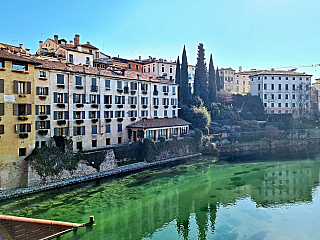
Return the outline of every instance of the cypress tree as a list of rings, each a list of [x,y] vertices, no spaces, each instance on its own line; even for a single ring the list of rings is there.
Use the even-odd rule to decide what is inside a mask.
[[[220,92],[221,88],[221,82],[220,81],[219,70],[217,66],[216,75],[215,73],[216,87],[218,92]]]
[[[199,43],[198,47],[198,51],[197,62],[195,71],[194,90],[194,97],[199,96],[206,103],[208,99],[208,86],[207,69],[205,59],[205,51],[203,43]]]
[[[217,91],[215,75],[215,71],[213,63],[212,54],[210,55],[209,70],[209,81],[208,79],[209,85],[209,98],[210,102],[217,102]]]
[[[189,106],[191,101],[191,94],[188,82],[188,68],[187,57],[185,47],[185,45],[184,45],[182,57],[181,69],[180,76],[180,85],[181,97],[180,103]]]
[[[178,101],[179,101],[178,105],[181,106],[181,98],[180,83],[180,63],[179,56],[178,56],[176,64],[176,69],[175,82],[179,85],[178,88]]]

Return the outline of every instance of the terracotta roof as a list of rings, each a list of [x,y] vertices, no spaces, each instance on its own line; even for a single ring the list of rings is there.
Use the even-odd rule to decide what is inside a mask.
[[[143,119],[139,121],[134,123],[127,126],[129,128],[141,128],[145,129],[152,128],[159,128],[166,127],[181,126],[190,125],[192,124],[180,118],[160,118],[158,119]]]
[[[98,68],[94,67],[86,67],[83,65],[71,65],[66,63],[46,60],[39,58],[34,58],[34,61],[38,62],[40,66],[36,66],[39,68],[52,69],[54,70],[69,71],[80,73],[85,73],[92,74],[101,75],[126,79],[132,79],[137,80],[138,78],[138,73],[140,76],[140,80],[156,81],[159,82],[170,84],[175,84],[175,83],[169,80],[163,79],[159,79],[159,76],[153,75],[146,73],[139,73],[131,70],[127,71],[125,71],[124,76],[123,76],[121,72],[114,71],[108,70],[99,70]],[[87,69],[87,71],[84,70]]]
[[[60,43],[60,47],[61,47],[67,50],[77,52],[87,54],[92,55],[94,54],[84,51],[80,51],[72,45],[73,47],[70,46],[70,47],[66,45],[61,45]]]
[[[19,52],[25,54],[26,54],[26,51],[22,49],[18,46],[8,45],[9,44],[0,43],[0,45],[1,45],[12,52]]]
[[[98,49],[98,48],[92,45],[87,43],[88,44],[80,44],[80,46],[81,46],[93,49]]]
[[[37,61],[36,61],[32,59],[16,55],[17,54],[13,54],[5,51],[0,50],[0,59],[13,60],[19,61],[21,62],[25,62],[33,64],[38,64]]]
[[[293,71],[286,71],[270,70],[265,70],[258,72],[252,75],[283,75],[300,76],[313,76],[310,74],[306,74],[305,72],[301,73]]]

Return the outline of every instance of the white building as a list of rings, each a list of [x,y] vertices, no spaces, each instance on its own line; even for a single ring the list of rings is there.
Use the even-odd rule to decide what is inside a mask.
[[[137,130],[143,130],[146,137],[151,137],[156,140],[163,136],[168,139],[188,132],[189,124],[183,120],[178,118],[178,92],[177,84],[157,76],[132,71],[128,71],[123,75],[121,73],[103,70],[85,65],[77,65],[38,59],[41,63],[36,70],[36,86],[37,92],[35,108],[36,116],[36,146],[48,145],[53,136],[67,136],[72,137],[74,150],[89,150],[137,140]],[[152,129],[147,128],[143,121],[151,121]],[[137,123],[131,127],[130,135],[128,126]]]
[[[268,71],[268,70],[258,72],[251,76],[250,90],[252,95],[258,95],[262,99],[264,106],[265,110],[270,114],[292,113],[296,117],[308,117],[310,110],[311,82],[311,75],[305,73],[301,73],[289,71],[277,71],[273,70]]]
[[[317,100],[318,106],[318,111],[320,111],[320,78],[316,79],[315,78],[315,83],[312,84],[313,88],[314,86],[318,92]]]

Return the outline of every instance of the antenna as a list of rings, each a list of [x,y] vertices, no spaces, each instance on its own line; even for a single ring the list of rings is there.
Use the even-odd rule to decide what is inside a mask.
[[[17,42],[18,38],[12,37],[13,46],[14,48],[15,43],[13,42]]]
[[[42,35],[44,35],[46,34],[41,32],[41,42],[42,40]]]
[[[103,43],[103,54],[104,52],[104,45],[107,43]]]

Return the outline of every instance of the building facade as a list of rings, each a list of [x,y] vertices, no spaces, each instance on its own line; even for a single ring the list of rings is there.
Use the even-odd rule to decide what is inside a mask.
[[[254,75],[250,76],[251,81],[250,83],[251,95],[257,95],[263,100],[264,107],[268,114],[292,113],[296,117],[308,117],[310,113],[311,80],[312,75],[289,71],[277,71],[273,70],[267,71],[267,70],[255,73]]]

